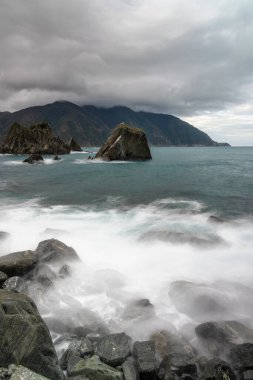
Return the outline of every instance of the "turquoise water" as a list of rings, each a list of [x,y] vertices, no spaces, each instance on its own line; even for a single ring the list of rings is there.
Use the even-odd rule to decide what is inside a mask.
[[[146,204],[159,199],[167,198],[191,200],[203,203],[204,207],[208,210],[231,217],[253,213],[253,148],[152,148],[153,161],[144,162],[125,162],[105,163],[86,160],[89,154],[72,154],[68,156],[63,156],[61,161],[46,160],[47,165],[31,165],[21,163],[24,157],[20,156],[0,156],[0,174],[1,182],[0,195],[1,199],[9,198],[13,200],[24,199],[41,198],[42,205],[93,205],[104,207],[109,198],[121,198],[121,204]]]
[[[252,248],[253,244],[253,148],[152,148],[153,161],[143,162],[99,162],[87,158],[95,149],[89,148],[86,153],[76,153],[63,157],[60,162],[47,157],[42,165],[22,164],[23,156],[0,156],[0,231],[10,232],[10,238],[0,244],[0,254],[36,248],[40,241],[51,238],[56,238],[73,247],[81,258],[81,263],[72,267],[72,276],[64,280],[55,280],[55,284],[41,298],[34,298],[44,318],[52,317],[77,327],[83,325],[81,309],[87,308],[96,313],[112,332],[124,331],[136,339],[149,339],[149,334],[160,329],[187,331],[194,342],[194,325],[209,320],[238,320],[252,328],[253,260]],[[155,308],[155,317],[145,322],[130,321],[127,325],[120,316],[130,301],[147,297]],[[175,281],[191,281],[196,287],[189,297],[179,296],[177,300],[170,291]],[[191,298],[198,294],[201,300],[207,296],[222,306],[222,314],[215,313],[210,309],[203,311],[203,305],[191,304]],[[215,223],[210,220],[211,214],[223,218],[223,223]]]

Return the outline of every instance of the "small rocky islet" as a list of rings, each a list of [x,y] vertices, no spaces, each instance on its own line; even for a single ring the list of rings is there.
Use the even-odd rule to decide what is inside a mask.
[[[88,309],[80,311],[86,314],[86,324],[75,328],[59,320],[48,319],[42,320],[34,300],[38,298],[41,291],[46,298],[48,290],[53,288],[55,280],[61,279],[63,287],[65,279],[71,276],[72,266],[81,261],[76,251],[59,240],[52,238],[40,242],[35,250],[16,252],[0,257],[0,368],[0,379],[23,380],[61,380],[65,379],[116,380],[178,380],[212,379],[221,380],[250,380],[253,376],[253,331],[241,322],[230,320],[200,322],[195,327],[195,336],[191,338],[182,332],[178,333],[170,328],[151,331],[148,341],[138,341],[124,332],[112,331]],[[197,310],[202,313],[213,308],[213,316],[218,310],[227,315],[222,299],[215,299],[214,294],[206,286],[185,281],[174,281],[169,290],[170,297],[175,306],[188,315]],[[155,306],[147,299],[139,299],[126,306],[121,318],[127,321],[137,319],[144,321],[152,320],[155,314]],[[59,351],[58,356],[55,347],[59,342],[68,342],[68,347]],[[53,332],[58,331],[58,337],[53,343],[49,330]],[[181,310],[180,305],[186,306]]]

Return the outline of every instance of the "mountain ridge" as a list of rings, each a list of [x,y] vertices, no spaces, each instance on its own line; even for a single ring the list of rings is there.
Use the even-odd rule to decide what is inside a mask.
[[[66,142],[72,137],[80,144],[84,146],[98,146],[102,145],[116,125],[125,122],[134,127],[141,128],[145,131],[150,144],[156,146],[215,146],[224,145],[224,143],[219,144],[210,138],[207,134],[175,116],[166,114],[136,111],[124,106],[115,106],[110,108],[98,107],[90,105],[79,106],[73,103],[66,101],[57,101],[46,105],[29,107],[12,113],[8,112],[0,112],[0,144],[3,143],[5,137],[9,129],[13,123],[17,122],[25,126],[41,123],[46,121],[51,125],[53,132]]]

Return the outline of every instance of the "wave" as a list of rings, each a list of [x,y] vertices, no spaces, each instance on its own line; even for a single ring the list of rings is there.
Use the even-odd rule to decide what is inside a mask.
[[[38,305],[45,318],[62,318],[70,312],[77,327],[80,322],[80,310],[84,307],[97,314],[112,331],[125,331],[139,339],[148,338],[149,329],[160,328],[182,329],[190,323],[193,327],[200,321],[224,318],[250,321],[252,308],[248,295],[253,289],[252,268],[253,220],[249,218],[231,221],[213,220],[210,213],[204,212],[204,205],[194,201],[167,199],[161,199],[149,204],[129,207],[120,199],[110,198],[107,203],[106,207],[64,206],[41,207],[41,199],[34,199],[28,203],[3,205],[0,230],[11,233],[11,239],[5,245],[5,253],[35,248],[41,240],[54,237],[73,247],[81,258],[83,264],[73,265],[71,277],[63,281],[56,281],[54,286]],[[132,300],[148,299],[154,306],[155,314],[147,325],[125,320],[122,314]],[[214,308],[198,309],[191,299],[198,296],[210,301],[210,305],[222,305],[221,309]]]

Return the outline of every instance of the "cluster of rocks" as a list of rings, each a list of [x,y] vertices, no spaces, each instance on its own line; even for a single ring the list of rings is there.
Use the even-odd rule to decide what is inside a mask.
[[[56,324],[60,335],[53,343],[47,325],[55,332],[54,320],[46,319],[47,324],[42,319],[34,302],[31,290],[48,289],[52,287],[56,279],[64,279],[70,275],[72,263],[78,262],[79,258],[74,249],[55,239],[41,241],[36,249],[13,253],[0,257],[0,350],[0,379],[22,380],[60,380],[67,379],[80,380],[84,379],[97,380],[198,380],[249,380],[253,379],[253,331],[238,321],[203,322],[195,326],[195,336],[190,338],[164,329],[154,330],[146,340],[134,341],[125,333],[111,333],[95,315],[82,309],[80,313],[85,314],[85,324],[74,329],[58,320]],[[214,291],[203,285],[182,281],[176,281],[171,285],[170,296],[179,311],[195,318],[197,312],[205,316],[205,311],[213,308],[213,315],[217,317],[218,313],[225,315],[225,305],[222,298],[214,303]],[[121,316],[125,321],[138,318],[142,321],[154,318],[155,312],[154,307],[147,298],[134,301],[126,307]],[[60,342],[68,342],[68,349],[62,349],[58,358],[54,345]],[[54,270],[49,266],[54,263]]]

